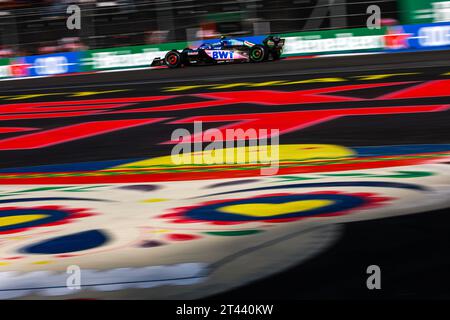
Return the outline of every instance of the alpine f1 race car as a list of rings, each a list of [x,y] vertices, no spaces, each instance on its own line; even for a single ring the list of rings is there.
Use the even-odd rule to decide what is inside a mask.
[[[151,66],[160,66],[165,65],[171,68],[175,68],[190,65],[205,65],[225,63],[260,62],[271,60],[278,60],[281,56],[285,40],[275,36],[268,36],[262,42],[262,44],[255,44],[245,40],[221,38],[219,42],[213,43],[204,43],[195,49],[186,48],[180,52],[174,49],[168,52],[163,59],[159,57],[154,59]]]

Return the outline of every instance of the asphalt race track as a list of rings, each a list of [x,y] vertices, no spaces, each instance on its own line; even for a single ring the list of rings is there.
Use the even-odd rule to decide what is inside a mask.
[[[450,167],[450,72],[449,51],[319,58],[251,64],[114,72],[0,82],[0,136],[0,298],[67,298],[196,299],[243,299],[448,298],[450,285],[448,248],[450,244]],[[224,142],[229,129],[255,130],[259,137],[276,138],[275,130],[279,130],[279,166],[275,175],[260,175],[268,163],[242,163],[222,164],[195,162],[196,156],[205,156],[205,148],[212,142]],[[191,146],[193,163],[174,165],[169,158],[178,141],[173,132],[184,127],[191,135],[183,146]],[[66,289],[66,268],[75,265],[82,269],[82,290]],[[372,264],[381,267],[381,290],[368,290],[366,268]],[[199,132],[214,128],[216,136],[195,146]],[[244,153],[249,157],[255,150],[248,148]]]

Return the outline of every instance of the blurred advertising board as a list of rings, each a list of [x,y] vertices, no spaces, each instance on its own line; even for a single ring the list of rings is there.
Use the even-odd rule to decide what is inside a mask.
[[[15,57],[17,58],[12,58],[9,60],[10,66],[10,73],[11,77],[25,77],[29,76],[29,70],[28,65],[25,60],[27,59],[24,57]]]
[[[446,23],[421,24],[415,25],[410,25],[390,27],[387,30],[385,38],[386,50],[421,50],[444,49],[450,48],[450,22]]]
[[[398,4],[401,14],[401,24],[418,24],[438,22],[450,22],[450,1],[440,0],[400,0]]]
[[[118,69],[139,68],[148,67],[150,66],[154,58],[160,57],[163,58],[167,52],[173,49],[182,50],[187,46],[187,42],[179,42],[175,43],[168,43],[153,45],[135,46],[111,48],[105,49],[91,50],[84,52],[81,59],[82,63],[82,71],[93,71]]]
[[[7,78],[11,76],[10,66],[9,63],[9,59],[3,58],[5,59],[0,59],[0,79],[5,78]]]
[[[64,53],[60,53],[45,55],[32,56],[28,56],[24,58],[26,64],[28,68],[28,76],[40,76],[57,75],[76,72],[79,72],[79,52],[66,52]]]
[[[283,56],[286,56],[339,53],[352,52],[376,51],[384,49],[384,40],[385,28],[370,30],[366,28],[357,28],[353,29],[348,29],[321,31],[293,33],[289,34],[281,34],[280,36],[286,39]]]

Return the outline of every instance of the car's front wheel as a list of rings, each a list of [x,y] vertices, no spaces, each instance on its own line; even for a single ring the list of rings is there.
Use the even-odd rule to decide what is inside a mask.
[[[175,50],[172,50],[168,52],[165,57],[165,63],[168,67],[172,68],[176,68],[181,66],[182,62],[181,56],[179,52]]]

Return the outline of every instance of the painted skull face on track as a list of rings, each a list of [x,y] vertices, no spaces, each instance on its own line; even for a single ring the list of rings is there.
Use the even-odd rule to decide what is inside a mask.
[[[423,212],[448,206],[448,197],[442,197],[449,185],[448,165],[437,163],[448,161],[448,150],[445,145],[425,156],[407,152],[399,146],[378,151],[378,159],[373,150],[361,147],[353,149],[330,145],[289,145],[280,148],[280,168],[297,168],[297,173],[287,172],[272,176],[255,176],[243,164],[226,169],[213,166],[201,169],[210,176],[195,180],[183,180],[198,169],[177,167],[183,174],[178,175],[172,167],[172,181],[135,182],[132,176],[151,170],[154,177],[167,171],[168,157],[126,162],[88,172],[70,171],[70,167],[47,168],[47,172],[35,173],[0,173],[0,182],[6,178],[9,183],[0,185],[0,298],[48,297],[67,298],[121,298],[141,296],[148,298],[194,298],[214,294],[285,269],[323,251],[338,239],[342,230],[342,223]],[[66,287],[68,266],[78,266],[81,271],[81,290],[72,290]],[[26,185],[10,184],[11,180],[26,177],[37,182]],[[404,157],[418,160],[406,166],[396,166]],[[129,182],[113,179],[125,170],[128,172]],[[354,170],[342,170],[338,165],[351,163]],[[79,183],[85,177],[97,179],[90,183]],[[385,155],[389,150],[391,162],[391,166]],[[62,177],[67,183],[59,183]]]

